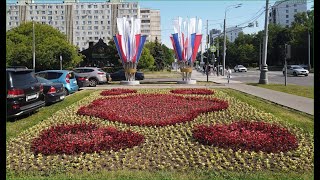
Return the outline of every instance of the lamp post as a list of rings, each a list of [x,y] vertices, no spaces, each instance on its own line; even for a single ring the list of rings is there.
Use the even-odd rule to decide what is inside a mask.
[[[241,7],[242,4],[241,3],[239,4],[231,5],[227,7],[226,7],[225,11],[224,24],[224,39],[223,54],[223,64],[222,75],[224,76],[225,74],[224,69],[225,71],[225,66],[226,50],[226,15],[227,11],[231,9],[232,8],[237,8]]]
[[[267,58],[267,52],[268,34],[268,25],[269,19],[268,21],[269,7],[268,9],[269,0],[266,0],[265,20],[265,25],[263,47],[263,52],[262,63],[260,71],[260,75],[259,84],[268,84],[268,79],[267,74],[268,70],[266,62]]]
[[[35,72],[35,34],[34,21],[32,17],[33,32],[33,68]]]
[[[31,17],[32,23],[32,49],[33,53],[32,51],[33,57],[33,69],[35,72],[35,28],[34,21],[33,17]],[[24,3],[27,5],[29,5],[30,8],[30,4],[27,2]]]

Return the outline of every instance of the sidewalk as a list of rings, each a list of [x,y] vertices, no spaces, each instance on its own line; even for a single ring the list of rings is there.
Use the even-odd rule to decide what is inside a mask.
[[[229,84],[227,82],[227,78],[222,76],[216,76],[210,75],[208,80],[217,83],[224,84],[226,88],[230,88],[233,89],[249,94],[253,95],[272,102],[306,113],[312,115],[314,115],[314,99],[308,98],[303,97],[290,94],[272,90],[264,88],[248,85],[245,84],[239,81],[235,81],[231,80]],[[206,81],[207,76],[202,74],[202,73],[195,70],[193,70],[192,74],[193,74],[192,78],[197,80],[200,81]]]

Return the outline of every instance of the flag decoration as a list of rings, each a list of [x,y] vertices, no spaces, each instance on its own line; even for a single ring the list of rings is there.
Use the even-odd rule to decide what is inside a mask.
[[[135,80],[135,76],[136,68],[140,58],[145,41],[147,36],[143,35],[141,35],[141,20],[139,19],[134,19],[133,17],[128,20],[126,17],[122,17],[124,18],[117,18],[117,22],[118,34],[116,34],[113,38],[120,58],[122,62],[123,68],[124,66],[127,81],[133,81]]]
[[[173,21],[173,24],[174,32],[170,37],[171,42],[179,65],[180,67],[181,72],[183,72],[183,80],[190,80],[193,64],[195,62],[199,46],[200,46],[202,38],[202,33],[201,35],[202,27],[202,21],[203,20],[194,18],[186,19],[183,23],[181,17],[179,17]]]

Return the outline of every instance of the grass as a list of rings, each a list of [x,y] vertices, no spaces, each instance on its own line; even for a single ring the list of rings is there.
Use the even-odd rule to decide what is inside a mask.
[[[122,180],[137,179],[141,180],[145,179],[156,180],[177,180],[188,179],[192,180],[213,179],[221,180],[225,179],[236,180],[240,179],[253,180],[263,179],[270,180],[289,180],[293,179],[300,180],[314,179],[313,171],[300,173],[294,172],[274,172],[265,170],[263,171],[245,172],[223,171],[218,172],[214,171],[190,171],[186,172],[164,171],[153,171],[131,170],[111,171],[87,172],[89,171],[73,172],[63,172],[58,170],[54,170],[50,172],[33,172],[19,173],[8,170],[6,174],[6,179],[11,180],[43,180],[47,179],[54,180],[62,180],[85,179],[90,180],[99,179]],[[219,89],[230,96],[234,97],[258,109],[272,114],[281,120],[301,128],[308,132],[314,132],[314,117],[306,114],[289,109],[283,107],[256,97],[231,89]],[[49,117],[55,112],[65,108],[87,96],[93,92],[92,90],[85,90],[68,97],[63,101],[41,109],[36,114],[14,122],[7,122],[7,140],[18,135],[23,131],[39,123]]]
[[[182,76],[180,71],[172,71],[170,72],[165,70],[163,71],[146,71],[144,72],[145,78],[146,79],[165,78],[181,78]]]
[[[289,84],[286,86],[282,84],[264,84],[252,83],[248,83],[248,85],[256,86],[273,90],[282,92],[291,94],[300,96],[314,99],[314,87],[312,86],[304,86]]]
[[[104,180],[182,180],[186,179],[191,180],[205,180],[209,179],[222,180],[258,180],[262,179],[267,180],[310,180],[315,178],[313,172],[301,173],[295,173],[291,172],[285,173],[279,173],[268,171],[250,173],[236,172],[219,172],[207,171],[197,172],[193,171],[185,172],[178,172],[158,171],[154,172],[142,171],[131,171],[123,170],[121,171],[101,171],[92,173],[92,172],[83,171],[79,173],[61,173],[47,174],[31,173],[25,174],[23,173],[19,174],[7,173],[7,180],[72,180],[84,180],[82,179],[91,180],[99,179]]]
[[[281,106],[254,96],[230,89],[221,89],[221,90],[229,95],[239,99],[240,100],[250,105],[251,105],[260,110],[271,113],[282,121],[286,121],[288,123],[296,126],[299,127],[308,132],[314,132],[314,116],[309,115],[305,113],[300,112]]]
[[[60,110],[65,108],[74,103],[87,96],[93,92],[93,90],[86,90],[84,91],[80,91],[76,93],[66,97],[63,101],[44,107],[38,110],[38,112],[24,118],[15,120],[16,121],[7,121],[6,124],[6,140],[8,140],[11,138],[16,136],[23,131],[35,125],[51,116],[54,113]]]

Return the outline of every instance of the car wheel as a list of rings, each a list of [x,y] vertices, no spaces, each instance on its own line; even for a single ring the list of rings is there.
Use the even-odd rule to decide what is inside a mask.
[[[64,92],[65,96],[68,96],[69,94],[68,88],[67,90],[65,87]]]
[[[89,79],[89,86],[91,87],[95,87],[97,85],[97,81],[96,80],[92,78],[93,79]]]
[[[294,74],[292,75],[297,76],[297,73],[295,72],[292,73]]]
[[[308,76],[308,74],[305,74],[305,76]]]

